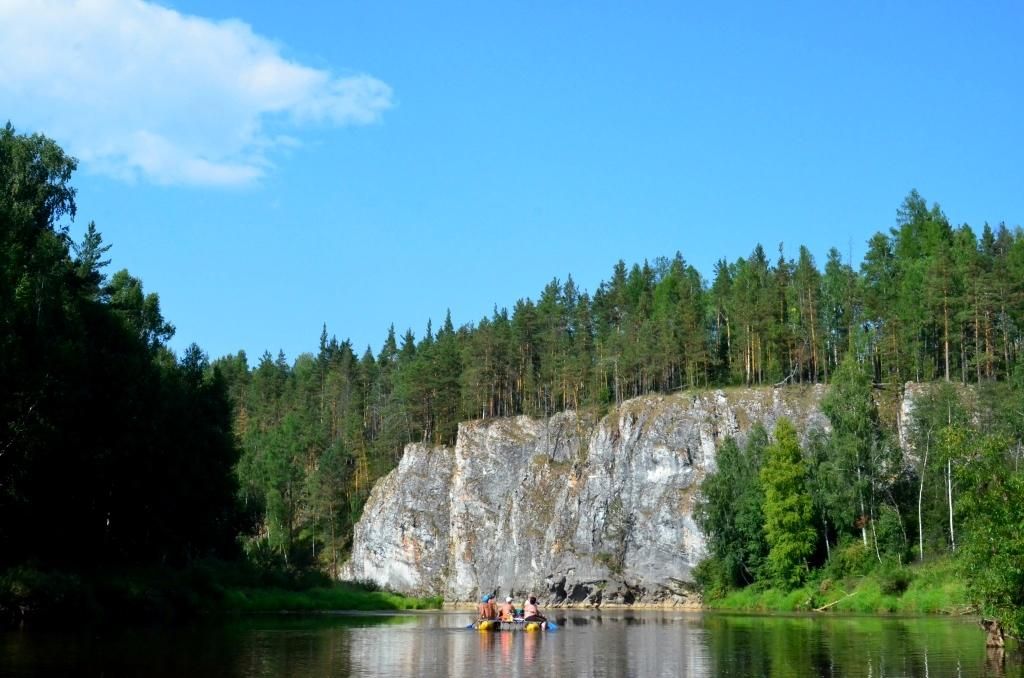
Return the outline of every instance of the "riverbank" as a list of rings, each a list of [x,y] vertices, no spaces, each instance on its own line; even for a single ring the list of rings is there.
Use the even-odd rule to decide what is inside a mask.
[[[286,611],[290,612],[335,611],[341,610],[356,611],[420,610],[441,609],[444,601],[442,597],[416,598],[385,591],[372,590],[355,583],[340,582],[327,587],[318,587],[298,591],[274,588],[249,588],[233,589],[225,592],[220,611],[237,613],[270,612]]]
[[[173,623],[203,616],[274,612],[351,610],[355,611],[440,609],[442,598],[417,598],[400,595],[365,584],[333,581],[321,573],[306,571],[261,570],[249,564],[208,561],[180,568],[162,568],[74,571],[19,567],[0,572],[0,625],[74,626],[82,624]]]
[[[976,605],[969,599],[964,581],[958,574],[952,559],[941,559],[926,564],[880,569],[861,576],[850,576],[837,579],[823,577],[813,580],[801,588],[790,590],[752,586],[743,589],[728,591],[723,595],[705,600],[705,608],[713,610],[775,612],[813,611],[864,614],[930,614],[959,615],[977,613]]]

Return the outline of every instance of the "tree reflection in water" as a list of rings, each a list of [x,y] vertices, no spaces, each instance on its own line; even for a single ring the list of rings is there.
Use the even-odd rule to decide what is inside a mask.
[[[986,653],[984,633],[969,621],[944,618],[847,618],[835,616],[767,616],[606,610],[599,612],[565,612],[557,620],[563,629],[556,632],[509,631],[486,633],[465,629],[469,616],[448,613],[384,616],[259,617],[186,629],[133,629],[89,634],[16,632],[0,633],[1,674],[15,676],[62,675],[233,676],[436,676],[478,678],[482,675],[519,676],[871,676],[875,678],[902,676],[1024,676],[1018,652]]]

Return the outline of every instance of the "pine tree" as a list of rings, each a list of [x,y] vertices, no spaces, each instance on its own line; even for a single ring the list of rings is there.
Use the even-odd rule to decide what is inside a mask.
[[[807,488],[806,469],[795,430],[789,420],[783,419],[777,423],[774,433],[775,441],[765,450],[765,461],[760,474],[764,492],[765,538],[769,548],[766,565],[773,579],[781,585],[794,587],[802,583],[808,571],[808,560],[814,551],[815,533],[813,526],[812,500]]]

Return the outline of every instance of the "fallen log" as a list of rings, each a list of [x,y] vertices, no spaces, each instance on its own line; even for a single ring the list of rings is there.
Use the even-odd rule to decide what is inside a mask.
[[[856,594],[859,591],[854,591],[833,602],[818,608],[816,608],[812,611],[818,612],[822,612],[844,600]]]

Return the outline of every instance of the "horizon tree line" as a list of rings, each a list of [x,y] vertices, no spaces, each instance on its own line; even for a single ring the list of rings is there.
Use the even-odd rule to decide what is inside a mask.
[[[302,354],[290,365],[284,355],[265,352],[251,368],[244,352],[213,361],[229,383],[242,450],[239,477],[247,503],[263,514],[261,547],[291,555],[300,541],[306,557],[335,565],[349,545],[351,530],[374,481],[394,467],[407,443],[454,444],[460,420],[517,415],[547,416],[566,409],[605,408],[640,395],[719,386],[830,383],[848,357],[864,369],[870,385],[899,388],[906,380],[984,384],[1009,381],[1019,370],[1024,312],[1024,233],[1018,228],[983,226],[979,236],[967,225],[953,228],[940,209],[912,190],[897,211],[895,227],[872,237],[859,271],[831,248],[822,271],[805,246],[789,259],[781,247],[773,263],[759,244],[747,257],[718,261],[710,283],[680,254],[628,267],[620,260],[592,295],[579,289],[572,277],[547,283],[535,300],[527,297],[476,322],[455,328],[449,312],[436,333],[430,321],[420,339],[409,328],[399,336],[392,325],[377,352],[335,339],[324,325],[316,354]]]

